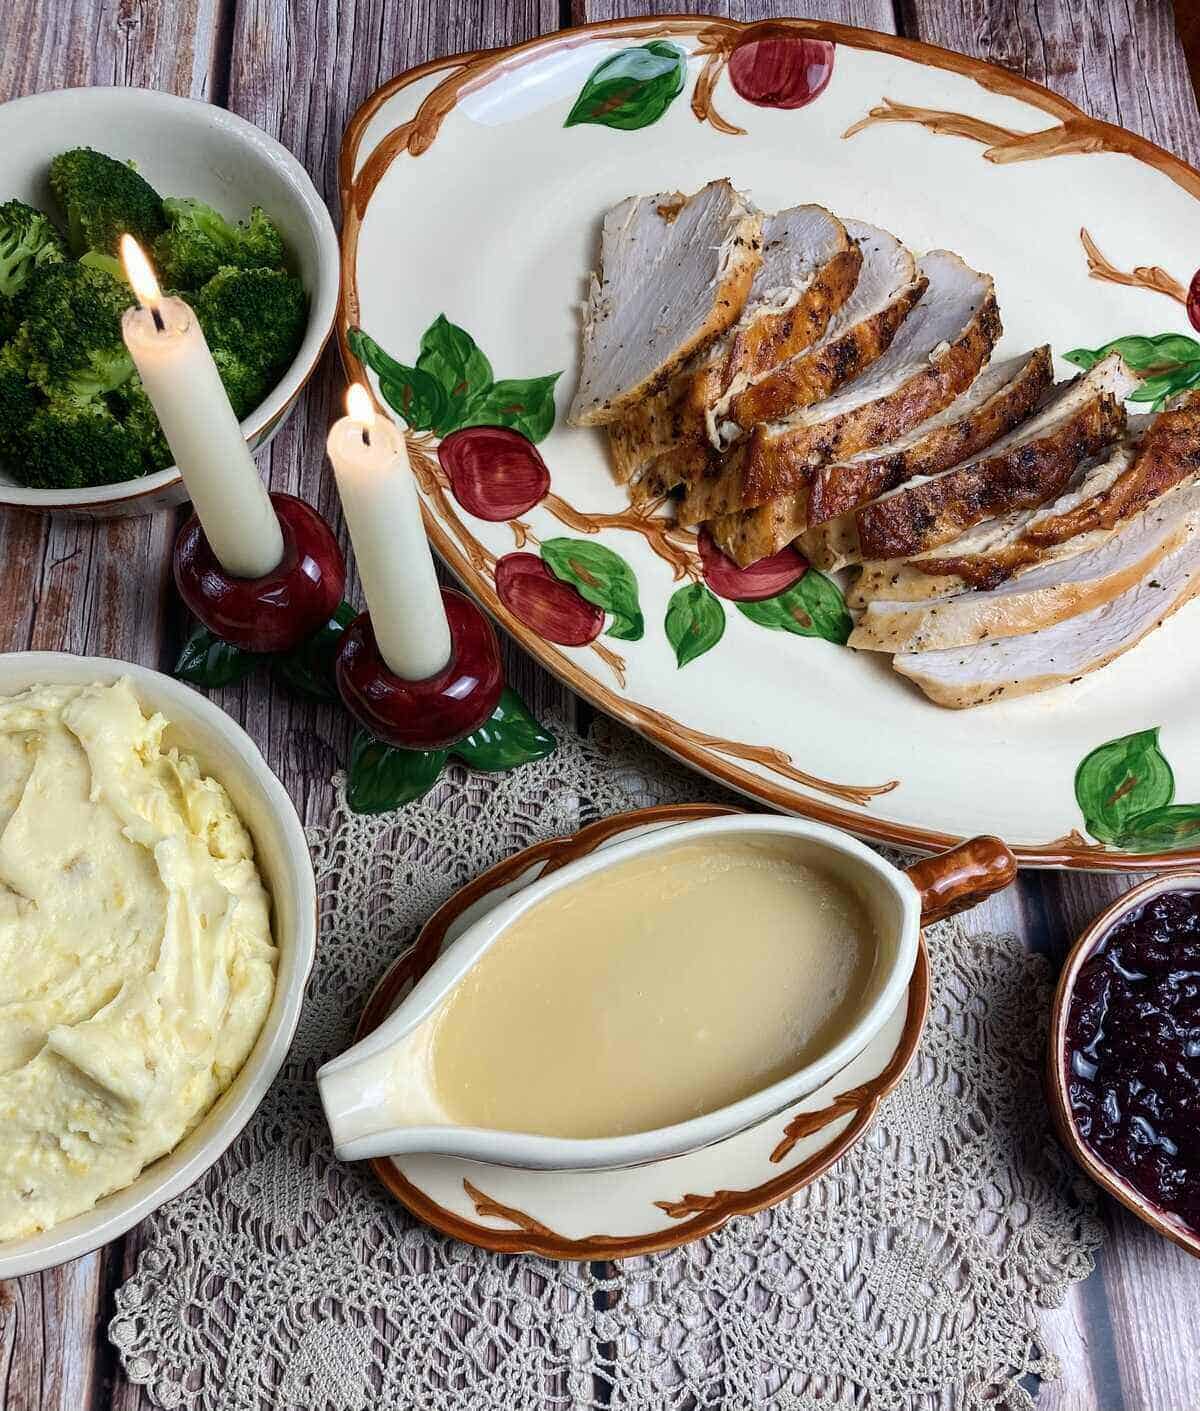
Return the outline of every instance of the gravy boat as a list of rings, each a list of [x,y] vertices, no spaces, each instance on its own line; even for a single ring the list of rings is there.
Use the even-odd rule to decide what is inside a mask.
[[[345,1161],[417,1153],[439,1153],[529,1169],[572,1170],[621,1167],[659,1160],[709,1145],[765,1120],[817,1090],[862,1051],[902,1001],[915,966],[920,926],[971,906],[1016,878],[1016,858],[998,838],[980,837],[901,871],[851,836],[806,820],[770,816],[734,815],[696,821],[631,838],[545,875],[477,920],[435,962],[393,1012],[374,1032],[320,1069],[316,1077],[337,1156]],[[842,1034],[814,1059],[788,1076],[718,1110],[671,1125],[621,1136],[580,1139],[470,1127],[453,1122],[440,1105],[433,1084],[430,1055],[434,1016],[457,984],[518,919],[550,895],[621,862],[703,839],[712,848],[749,839],[784,842],[799,862],[813,864],[854,890],[862,901],[875,931],[878,952],[855,1017]],[[730,953],[730,983],[736,983],[736,939]]]

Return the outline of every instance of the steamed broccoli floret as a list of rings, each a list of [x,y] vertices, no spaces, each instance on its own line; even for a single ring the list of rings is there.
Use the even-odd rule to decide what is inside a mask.
[[[65,244],[61,235],[45,215],[15,198],[0,205],[0,338],[10,337],[20,320],[19,296],[37,270],[63,262],[66,257]]]
[[[129,284],[124,267],[117,257],[95,250],[89,250],[80,257],[79,263],[86,267],[98,269],[125,284]]]
[[[61,234],[44,214],[17,199],[0,204],[0,295],[9,300],[15,297],[25,285],[34,268],[50,263],[62,263],[66,257],[66,248]]]
[[[114,390],[132,374],[133,365],[121,337],[121,316],[134,300],[128,287],[104,272],[69,262],[39,276],[22,302],[23,321],[15,341],[18,354],[25,360],[30,379],[47,394],[82,402]]]
[[[251,373],[263,379],[264,391],[276,382],[292,360],[304,336],[307,314],[307,299],[300,280],[284,272],[264,269],[246,270],[224,267],[197,293],[193,304],[210,347],[233,355]]]
[[[77,256],[92,248],[116,256],[120,236],[127,231],[148,249],[166,226],[161,197],[132,167],[89,148],[75,148],[54,158],[50,167],[50,185],[68,219],[70,248]]]
[[[111,402],[114,413],[138,448],[146,474],[173,464],[173,458],[156,413],[137,372],[114,395]]]
[[[171,227],[156,242],[154,252],[159,270],[165,281],[185,289],[196,289],[224,267],[251,269],[281,267],[285,258],[281,233],[260,206],[252,208],[248,223],[231,223],[210,206],[193,198],[167,198],[162,204]]]
[[[10,343],[0,347],[0,458],[15,458],[20,435],[38,407],[40,399],[29,383],[23,361]]]
[[[85,404],[55,400],[36,410],[22,432],[13,469],[24,484],[37,488],[80,488],[128,480],[143,475],[145,468],[137,443],[99,400]]]

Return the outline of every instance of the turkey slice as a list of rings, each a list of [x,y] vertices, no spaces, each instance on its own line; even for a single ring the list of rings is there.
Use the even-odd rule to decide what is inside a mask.
[[[823,334],[830,320],[855,289],[863,256],[839,219],[819,205],[801,205],[764,217],[762,262],[755,275],[740,319],[715,344],[693,357],[662,391],[645,398],[609,428],[613,472],[620,483],[636,481],[649,462],[686,439],[703,448],[708,442],[707,413],[720,398],[810,345]]]
[[[1087,612],[1118,596],[1149,575],[1162,558],[1176,549],[1200,520],[1200,488],[1193,484],[1165,497],[1118,529],[1107,532],[1102,543],[1069,559],[1033,568],[991,590],[969,592],[917,602],[871,602],[848,640],[853,648],[901,653],[935,651],[1036,632]]]
[[[853,532],[852,508],[914,476],[935,474],[988,447],[1026,418],[1042,399],[1052,380],[1052,361],[1048,345],[984,369],[964,394],[897,440],[842,462],[814,468],[808,488],[739,514],[720,517],[709,526],[715,541],[743,567],[777,552],[801,535],[800,548],[816,567],[841,568],[840,553],[846,530]]]
[[[1002,331],[991,278],[969,268],[959,257],[943,250],[924,255],[917,268],[927,287],[885,353],[835,395],[797,411],[786,419],[756,426],[748,441],[732,453],[722,473],[691,482],[677,513],[682,524],[693,524],[766,503],[805,486],[816,464],[841,459],[892,442],[950,404],[974,382]],[[743,395],[757,394],[782,375],[776,374]]]
[[[936,704],[959,709],[1046,690],[1073,681],[1104,666],[1135,646],[1166,619],[1200,592],[1200,523],[1193,519],[1186,534],[1143,580],[1100,607],[1039,632],[948,650],[894,656],[893,669],[910,679]]]
[[[600,274],[593,274],[583,328],[583,355],[579,386],[567,420],[576,425],[606,424],[664,384],[692,354],[727,330],[739,318],[761,258],[762,214],[724,178],[710,183],[690,198],[677,193],[627,198],[605,214],[602,230]]]
[[[1124,400],[1140,381],[1114,352],[1073,382],[1059,386],[1042,410],[984,453],[936,476],[912,480],[854,512],[860,560],[912,558],[956,537],[961,531],[997,515],[1041,505],[1065,490],[1082,461],[1099,453],[1116,439],[1125,426]]]
[[[862,252],[862,265],[852,294],[829,323],[823,337],[771,374],[771,379],[787,377],[789,408],[804,406],[827,397],[885,353],[909,313],[925,289],[925,280],[917,275],[913,255],[886,231],[848,219],[845,228]],[[644,470],[638,485],[638,498],[659,498],[678,486],[710,473],[719,474],[723,458],[708,440],[701,449],[694,438],[656,457]],[[717,434],[718,418],[724,423],[726,441],[735,428],[727,419],[727,409],[722,403],[713,411],[713,432]],[[749,396],[757,382],[737,396]]]

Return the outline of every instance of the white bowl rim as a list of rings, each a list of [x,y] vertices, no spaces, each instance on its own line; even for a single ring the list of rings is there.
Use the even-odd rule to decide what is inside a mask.
[[[20,108],[34,124],[43,108],[85,103],[93,94],[119,95],[154,110],[203,111],[203,121],[236,134],[286,172],[312,228],[317,251],[317,279],[309,294],[309,317],[304,338],[290,366],[265,400],[240,423],[246,440],[259,436],[295,399],[316,369],[334,326],[340,298],[340,250],[332,216],[305,167],[289,149],[257,125],[226,108],[202,100],[131,85],[94,85],[47,90],[0,103],[2,109]],[[178,467],[172,466],[132,480],[71,490],[48,490],[0,482],[0,505],[44,511],[91,509],[157,495],[182,481]]]
[[[610,1168],[658,1160],[708,1145],[773,1116],[835,1076],[876,1034],[903,999],[916,964],[923,900],[908,875],[858,839],[826,825],[794,817],[766,814],[733,814],[687,822],[637,835],[599,849],[531,883],[481,917],[447,947],[388,1018],[368,1036],[318,1069],[317,1079],[324,1103],[324,1081],[384,1052],[424,1020],[510,924],[549,895],[613,864],[697,838],[727,835],[773,835],[806,840],[863,864],[891,893],[901,909],[894,956],[876,996],[845,1034],[820,1056],[788,1076],[712,1113],[648,1131],[608,1138],[558,1138],[461,1126],[425,1126],[393,1129],[384,1136],[397,1139],[395,1150],[381,1151],[379,1134],[337,1145],[341,1159],[427,1151],[535,1169],[572,1170]]]
[[[298,964],[293,988],[284,994],[277,1024],[261,1052],[253,1051],[240,1072],[250,1074],[243,1091],[220,1112],[220,1122],[171,1176],[158,1184],[151,1180],[139,1195],[130,1195],[157,1163],[147,1165],[131,1185],[102,1199],[95,1207],[36,1235],[0,1242],[0,1281],[39,1272],[93,1252],[120,1236],[201,1178],[233,1143],[254,1114],[283,1065],[292,1044],[315,957],[318,926],[316,888],[307,841],[296,807],[252,740],[242,727],[209,699],[164,673],[119,659],[77,655],[65,652],[0,652],[0,695],[4,695],[4,667],[20,660],[24,674],[44,669],[77,668],[81,681],[112,680],[128,675],[136,685],[147,678],[198,719],[224,734],[245,768],[266,794],[290,854],[307,861],[300,873],[301,894],[296,899],[296,933],[288,941],[297,950]],[[212,1108],[179,1144],[190,1141],[212,1115]],[[178,1148],[158,1159],[169,1161]],[[228,1088],[217,1103],[230,1096]]]

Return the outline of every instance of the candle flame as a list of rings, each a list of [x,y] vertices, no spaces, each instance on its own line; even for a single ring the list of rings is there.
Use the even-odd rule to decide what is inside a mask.
[[[348,389],[346,397],[347,413],[351,419],[362,424],[365,430],[372,428],[376,420],[376,416],[370,395],[365,387],[359,383],[352,383]]]
[[[141,305],[145,308],[153,310],[161,300],[161,291],[154,271],[146,255],[134,238],[127,233],[122,235],[120,243],[121,257],[129,283]]]

